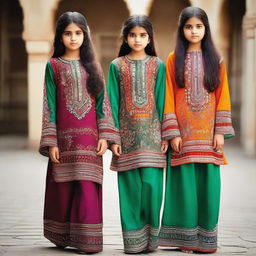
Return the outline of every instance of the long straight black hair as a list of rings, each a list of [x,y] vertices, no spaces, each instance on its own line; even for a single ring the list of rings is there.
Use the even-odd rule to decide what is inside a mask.
[[[62,35],[66,27],[70,24],[74,23],[82,30],[84,35],[84,39],[82,44],[80,48],[80,59],[88,74],[87,85],[87,89],[90,95],[97,97],[98,93],[102,91],[104,84],[103,79],[100,68],[96,61],[95,56],[94,49],[91,41],[89,28],[86,21],[85,17],[81,14],[77,12],[66,12],[61,15],[57,21],[54,42],[54,52],[52,57],[62,57],[65,53],[65,47],[62,41]]]
[[[118,57],[127,55],[131,52],[131,48],[129,46],[127,42],[128,35],[131,29],[137,26],[142,27],[146,30],[149,36],[149,42],[145,49],[145,54],[153,56],[157,56],[154,43],[154,36],[153,27],[149,19],[146,15],[132,15],[123,23],[122,32],[122,39],[123,41],[119,51]]]
[[[175,76],[177,84],[181,88],[185,88],[184,73],[184,67],[186,55],[187,50],[189,46],[189,42],[187,40],[184,35],[183,28],[189,18],[195,17],[201,20],[205,27],[205,34],[201,42],[202,53],[203,57],[204,73],[204,85],[206,89],[210,92],[215,91],[219,84],[219,76],[220,58],[215,48],[211,35],[208,18],[206,12],[200,8],[196,7],[188,7],[183,9],[180,15],[179,20],[177,36],[177,41],[175,51]]]

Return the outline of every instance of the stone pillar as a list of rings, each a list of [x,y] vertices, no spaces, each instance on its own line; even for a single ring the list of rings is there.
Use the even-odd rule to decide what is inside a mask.
[[[153,0],[124,0],[124,1],[126,4],[129,11],[130,15],[138,14],[142,14],[149,15],[150,10]]]
[[[28,128],[28,144],[29,148],[38,148],[41,133],[42,111],[43,88],[45,67],[46,63],[49,58],[52,47],[52,41],[54,34],[54,14],[59,0],[19,0],[23,11],[24,19],[23,23],[24,25],[23,38],[26,43],[26,48],[28,55]]]
[[[256,156],[256,0],[246,0],[246,13],[243,22],[243,27],[244,41],[243,50],[244,52],[243,57],[244,57],[243,61],[242,90],[241,88],[242,96],[241,119],[241,142],[246,153],[250,156]]]

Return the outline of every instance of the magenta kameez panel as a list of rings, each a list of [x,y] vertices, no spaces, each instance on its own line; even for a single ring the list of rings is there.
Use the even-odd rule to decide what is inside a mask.
[[[56,137],[56,144],[59,148],[60,152],[60,164],[52,164],[53,177],[56,182],[63,182],[75,180],[90,180],[98,183],[102,183],[103,168],[102,165],[102,157],[96,155],[96,151],[98,139],[98,131],[96,109],[96,100],[88,93],[86,83],[88,74],[82,64],[79,60],[66,60],[59,58],[51,58],[50,63],[53,73],[53,81],[56,87],[56,130],[52,129],[47,131],[45,137],[42,136],[40,149],[40,152],[47,155],[48,147],[55,144],[53,143],[47,145],[47,137],[52,138]],[[42,135],[44,134],[44,127],[49,127],[53,126],[54,122],[48,118],[49,114],[46,110],[50,107],[46,97],[43,103],[49,105],[44,107],[43,130]],[[57,134],[51,134],[55,132]]]

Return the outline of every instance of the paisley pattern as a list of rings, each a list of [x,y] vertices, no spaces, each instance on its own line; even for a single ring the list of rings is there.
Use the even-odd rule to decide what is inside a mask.
[[[191,111],[196,112],[202,112],[207,106],[209,102],[209,94],[207,90],[205,89],[204,84],[204,75],[203,64],[202,53],[203,52],[200,51],[196,52],[187,52],[187,54],[185,62],[185,89],[186,101],[187,103],[190,107]]]
[[[65,89],[66,103],[66,107],[68,111],[72,114],[78,119],[82,119],[90,110],[92,106],[92,101],[86,87],[86,82],[81,82],[86,80],[88,76],[85,70],[80,68],[80,60],[75,60],[69,61],[59,58],[59,60],[67,64],[66,68],[62,69],[59,73],[60,73],[60,78],[62,82],[62,85]]]

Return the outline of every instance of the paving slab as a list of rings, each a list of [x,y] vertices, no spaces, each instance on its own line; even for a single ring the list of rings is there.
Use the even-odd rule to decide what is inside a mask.
[[[26,150],[26,138],[20,137],[0,137],[0,256],[23,256],[77,255],[76,251],[71,248],[63,250],[58,249],[43,237],[43,224],[42,219],[47,159],[41,156],[35,151]],[[218,251],[213,255],[227,256],[232,255],[243,256],[256,256],[256,159],[246,157],[241,150],[238,144],[228,142],[226,146],[226,155],[230,164],[221,168],[222,184],[219,224]],[[98,256],[111,255],[115,256],[124,255],[123,250],[121,231],[116,173],[109,171],[109,167],[112,153],[108,150],[104,157],[104,171],[103,202],[104,206],[103,210],[104,218],[104,251]],[[167,255],[172,256],[189,255],[174,249],[159,248],[156,252],[150,253],[148,255],[157,256]]]

